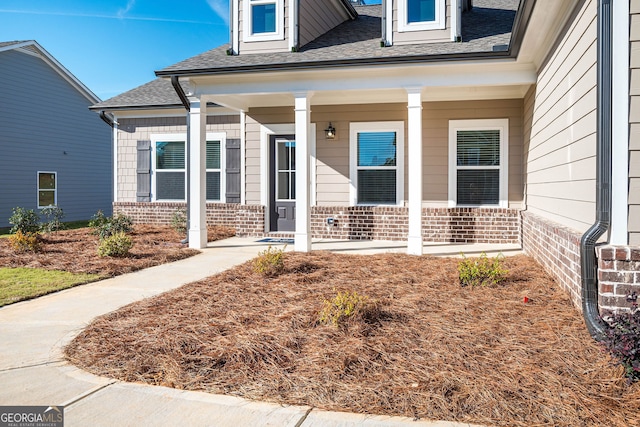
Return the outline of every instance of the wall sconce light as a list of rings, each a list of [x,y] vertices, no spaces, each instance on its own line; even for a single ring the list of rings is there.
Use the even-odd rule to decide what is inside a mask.
[[[336,134],[336,130],[335,129],[332,125],[330,121],[329,124],[327,128],[325,129],[325,133],[326,139],[335,139]]]

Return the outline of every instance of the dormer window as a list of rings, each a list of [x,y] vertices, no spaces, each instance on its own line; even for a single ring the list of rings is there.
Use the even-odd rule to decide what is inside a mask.
[[[284,25],[283,18],[284,9],[283,0],[243,0],[243,38],[244,42],[257,41],[282,40],[284,37]]]
[[[398,16],[399,14],[398,29],[400,32],[409,31],[419,31],[441,29],[445,29],[446,19],[446,0],[398,0]]]

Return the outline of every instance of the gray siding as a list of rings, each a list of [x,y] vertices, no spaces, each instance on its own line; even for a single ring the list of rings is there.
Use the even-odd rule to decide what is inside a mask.
[[[62,208],[68,221],[88,219],[99,209],[111,213],[112,189],[112,156],[111,129],[94,113],[87,109],[92,103],[39,57],[13,50],[0,53],[0,145],[2,152],[0,159],[0,227],[8,226],[8,220],[13,207],[19,206],[35,210],[37,206],[37,171],[56,171],[58,181],[58,206]]]
[[[340,24],[346,20],[346,15],[339,13],[338,9],[332,4],[323,3],[316,0],[300,0],[300,21],[299,26],[300,30],[299,41],[300,46],[303,46]]]
[[[537,85],[530,90],[525,99],[525,116],[527,143],[525,147],[526,193],[527,209],[531,212],[582,233],[593,223],[595,217],[596,79],[596,39],[597,33],[595,0],[588,0],[581,6],[567,31],[561,36],[558,44],[539,71]]]

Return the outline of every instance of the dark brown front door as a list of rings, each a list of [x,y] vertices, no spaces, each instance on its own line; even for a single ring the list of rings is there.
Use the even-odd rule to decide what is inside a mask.
[[[295,152],[296,144],[294,135],[272,135],[270,139],[271,172],[270,185],[270,231],[295,231]]]

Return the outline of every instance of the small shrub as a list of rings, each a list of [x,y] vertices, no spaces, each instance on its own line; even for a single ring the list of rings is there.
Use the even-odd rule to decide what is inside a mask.
[[[10,231],[11,235],[19,231],[23,234],[35,233],[38,232],[40,227],[39,223],[40,219],[37,213],[30,209],[30,210],[20,207],[16,207],[12,209],[12,214],[8,222],[13,225]]]
[[[101,239],[98,249],[98,255],[102,257],[124,257],[128,255],[131,248],[132,248],[133,244],[132,238],[123,232],[119,232]]]
[[[31,252],[39,252],[41,248],[41,243],[39,234],[35,232],[30,232],[24,233],[20,230],[18,230],[9,237],[10,244],[13,249],[18,253]]]
[[[365,296],[359,294],[355,291],[351,292],[345,291],[343,292],[338,292],[336,296],[330,300],[325,300],[323,308],[319,314],[319,322],[323,324],[332,324],[335,326],[339,326],[349,319],[358,317],[366,320],[374,317],[373,313],[377,312],[377,304]]]
[[[174,230],[179,233],[185,233],[187,229],[187,218],[185,209],[181,208],[176,210],[173,214],[171,220],[171,225]]]
[[[64,215],[63,209],[56,206],[52,206],[41,209],[41,215],[47,220],[41,224],[41,231],[49,233],[64,229],[64,225],[62,222]]]
[[[496,285],[505,280],[507,272],[502,266],[503,256],[500,255],[490,260],[484,252],[479,258],[470,259],[465,257],[458,265],[459,278],[461,286],[483,286]]]
[[[608,352],[624,366],[625,374],[629,382],[640,381],[640,310],[633,313],[624,313],[615,315],[608,319],[608,327],[602,342]]]
[[[283,249],[275,249],[270,246],[266,250],[259,253],[253,263],[254,271],[265,276],[275,276],[281,273],[284,269],[284,251],[286,244]]]
[[[120,213],[110,217],[106,217],[102,211],[98,211],[91,219],[88,226],[94,229],[94,234],[98,235],[101,240],[119,233],[129,233],[132,229],[132,218]]]

